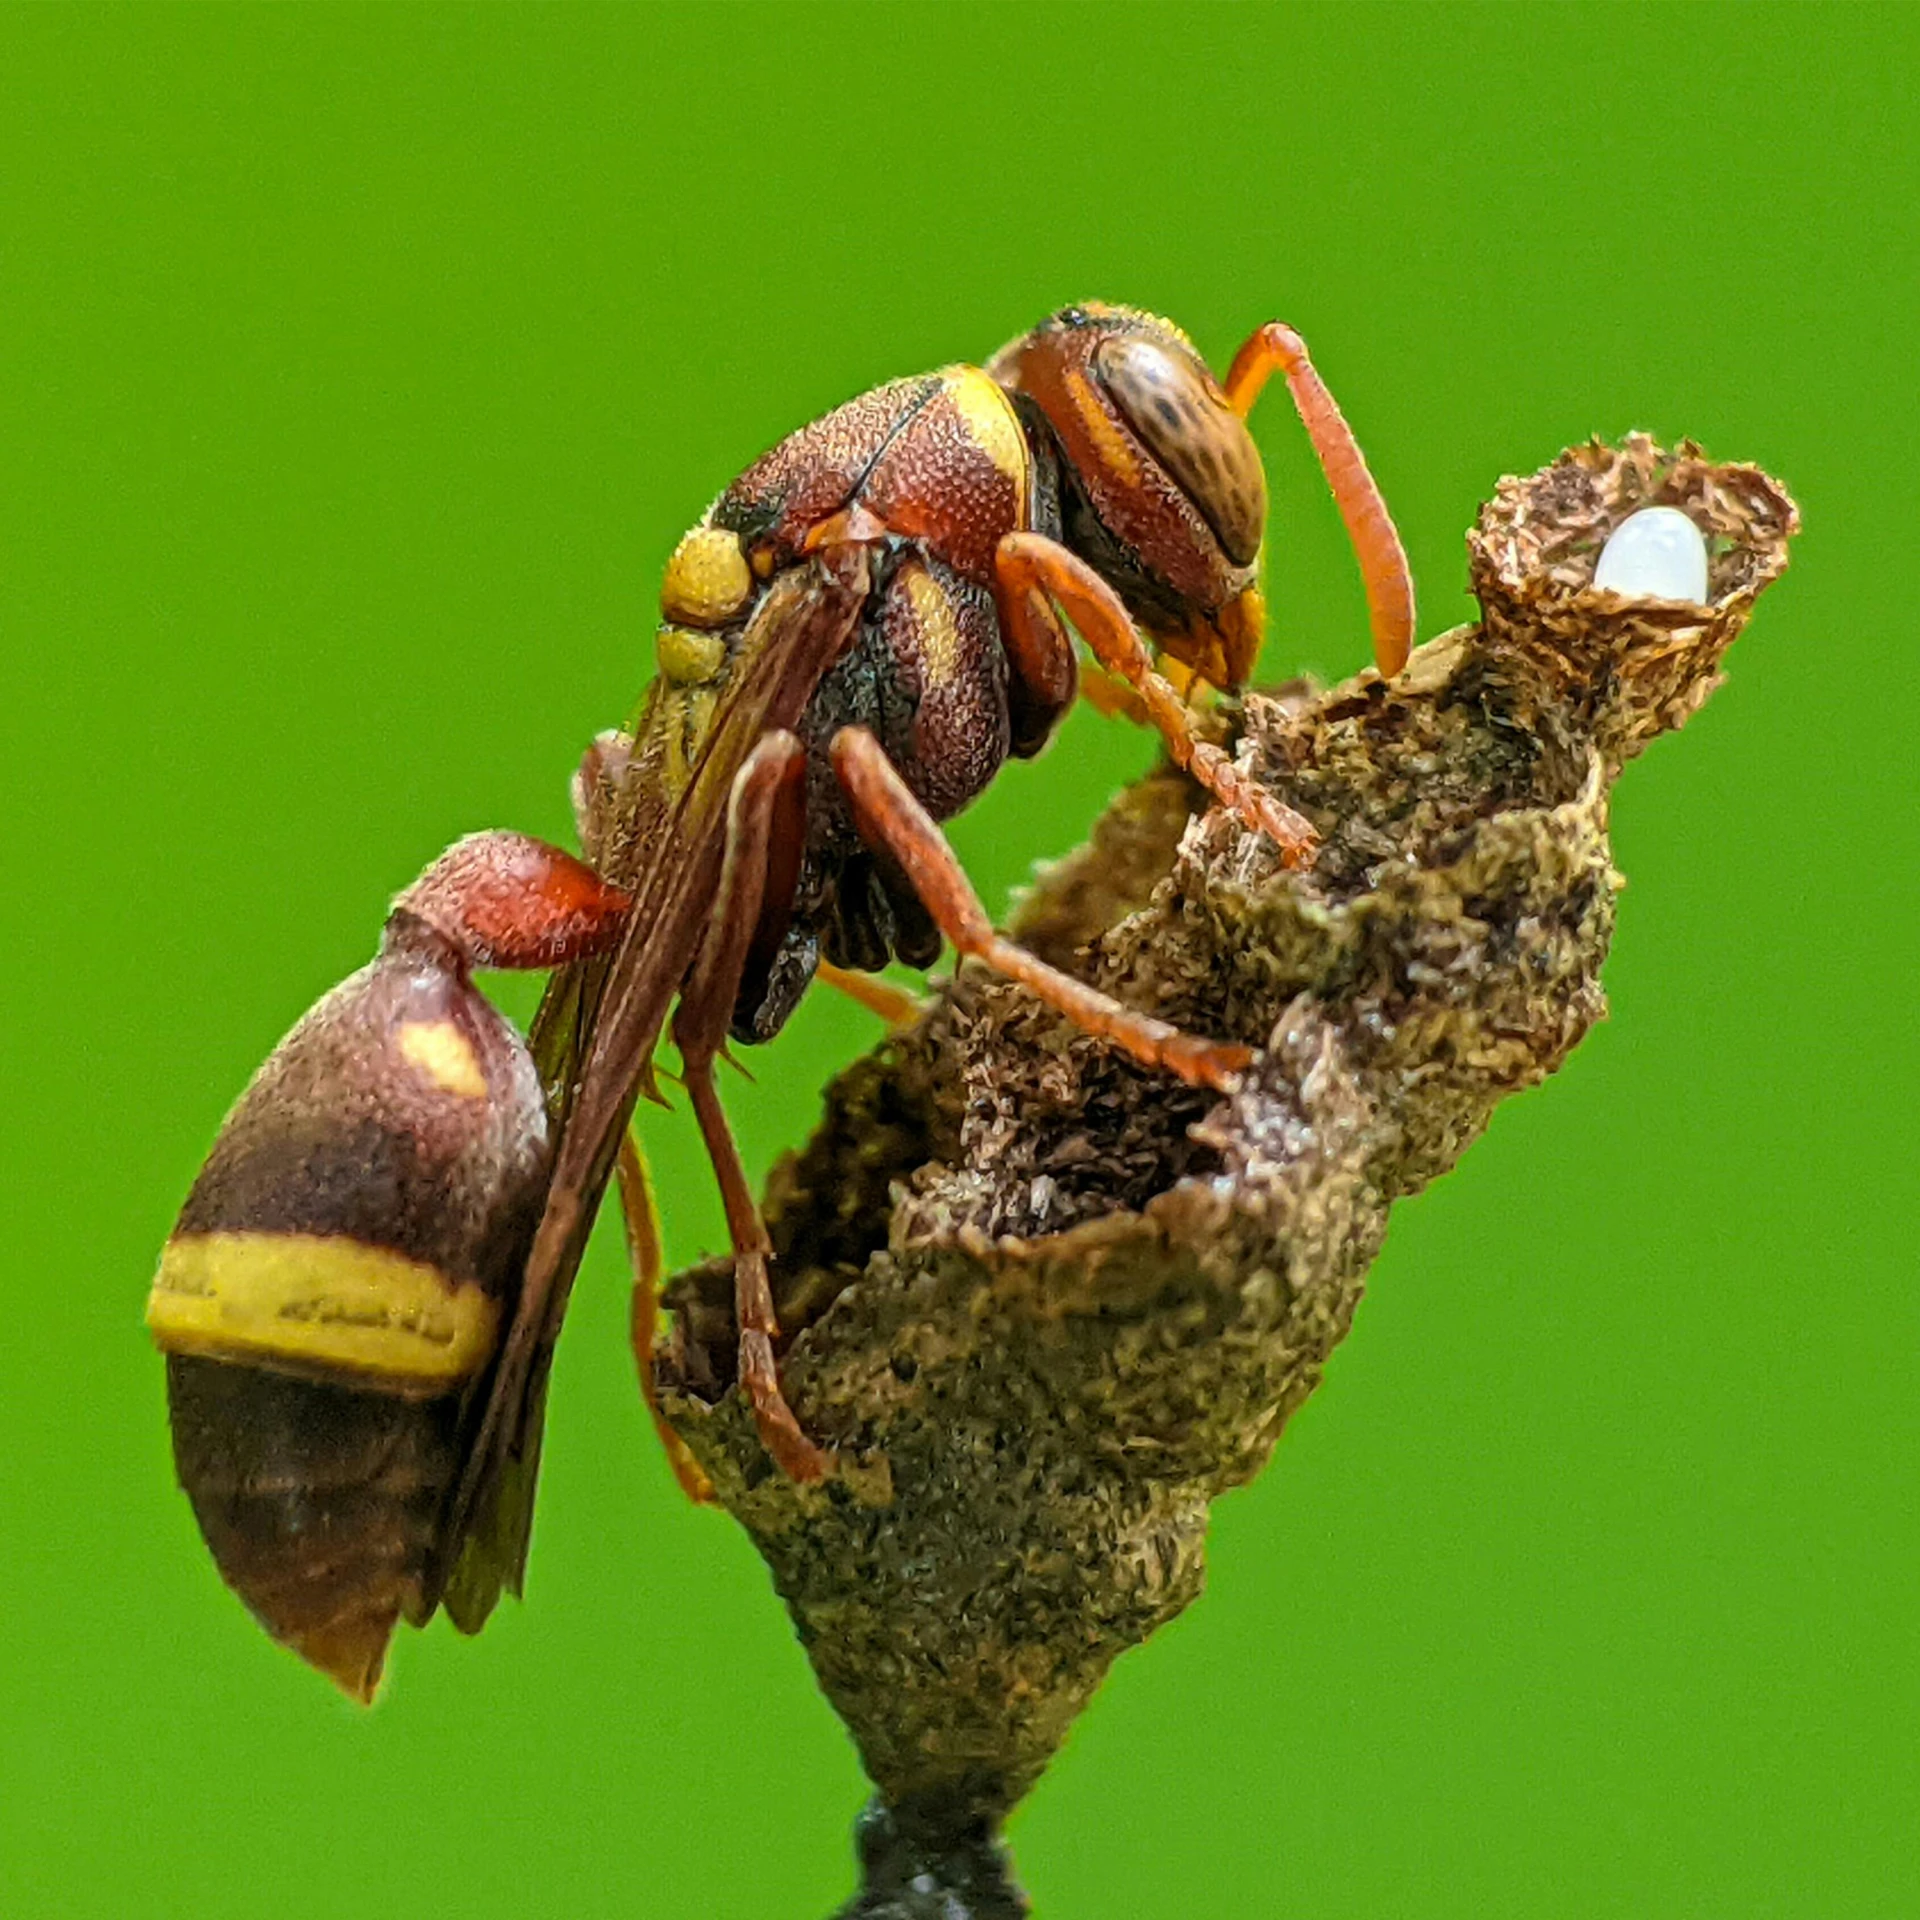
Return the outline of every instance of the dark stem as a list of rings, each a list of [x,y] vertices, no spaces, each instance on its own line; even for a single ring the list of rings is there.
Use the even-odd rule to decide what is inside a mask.
[[[957,1827],[936,1818],[891,1808],[877,1796],[855,1821],[854,1838],[862,1875],[862,1888],[834,1920],[1024,1920],[1031,1909],[1011,1875],[1011,1863],[996,1828],[979,1820]]]

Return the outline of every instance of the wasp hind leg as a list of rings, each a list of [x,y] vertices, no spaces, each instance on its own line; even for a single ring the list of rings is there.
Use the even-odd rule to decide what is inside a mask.
[[[1002,606],[1013,632],[1016,652],[1035,648],[1034,632],[1057,626],[1056,605],[1064,611],[1103,668],[1131,690],[1147,720],[1160,732],[1173,759],[1246,825],[1274,840],[1289,867],[1308,865],[1318,838],[1310,822],[1249,781],[1220,747],[1195,737],[1187,706],[1174,686],[1154,665],[1145,642],[1115,591],[1075,554],[1042,535],[1020,531],[1003,537],[996,552]]]
[[[720,1187],[734,1255],[739,1385],[749,1400],[762,1441],[778,1466],[794,1481],[816,1481],[827,1472],[832,1456],[809,1440],[782,1394],[773,1350],[779,1332],[769,1277],[771,1245],[718,1096],[712,1068],[723,1047],[747,960],[760,925],[771,870],[803,828],[805,755],[794,735],[780,730],[763,737],[742,767],[732,789],[720,893],[701,954],[682,992],[672,1032],[682,1057],[684,1084]]]
[[[663,1242],[648,1169],[642,1152],[630,1131],[622,1135],[616,1166],[626,1241],[634,1277],[631,1301],[631,1341],[644,1400],[677,1482],[688,1498],[698,1506],[714,1503],[714,1487],[664,1413],[654,1383],[653,1359],[660,1311],[664,1258]]]
[[[944,935],[961,954],[973,957],[1020,984],[1085,1030],[1106,1039],[1146,1067],[1170,1073],[1188,1083],[1227,1091],[1253,1056],[1245,1047],[1200,1038],[1131,1008],[1042,960],[997,933],[946,839],[887,758],[877,739],[863,728],[847,727],[835,734],[830,749],[834,770],[849,800],[857,830],[870,847],[895,859]]]

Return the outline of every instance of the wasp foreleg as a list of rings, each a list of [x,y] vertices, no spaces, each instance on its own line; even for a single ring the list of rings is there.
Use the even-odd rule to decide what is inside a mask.
[[[1002,568],[998,575],[1002,641],[1009,665],[1008,690],[1011,727],[1010,749],[1016,757],[1031,757],[1048,741],[1058,721],[1080,692],[1078,665],[1071,640],[1045,594],[1028,591],[1028,582]]]
[[[1115,591],[1081,559],[1045,536],[1023,531],[1002,538],[996,559],[1006,613],[1015,625],[1052,618],[1050,601],[1059,603],[1103,668],[1123,681],[1138,697],[1149,720],[1161,734],[1174,760],[1251,828],[1274,839],[1289,867],[1307,865],[1318,838],[1310,822],[1246,779],[1222,748],[1194,736],[1188,709],[1171,683],[1154,667],[1147,646]]]
[[[734,1254],[736,1312],[739,1328],[739,1382],[753,1409],[760,1435],[774,1461],[794,1480],[816,1480],[826,1472],[831,1458],[804,1434],[779,1385],[773,1346],[779,1331],[769,1280],[771,1245],[715,1087],[712,1070],[726,1037],[746,961],[760,920],[777,839],[797,830],[804,802],[805,752],[793,734],[779,730],[760,739],[735,779],[731,794],[720,894],[699,958],[682,991],[672,1033],[682,1056],[686,1089],[720,1186]]]
[[[1044,961],[997,933],[946,839],[887,758],[877,739],[863,728],[847,727],[835,734],[830,749],[834,769],[848,797],[859,833],[872,849],[887,853],[897,862],[945,936],[961,954],[972,956],[1021,985],[1089,1032],[1105,1038],[1145,1066],[1170,1073],[1187,1082],[1226,1091],[1253,1057],[1245,1047],[1202,1039],[1129,1007]]]

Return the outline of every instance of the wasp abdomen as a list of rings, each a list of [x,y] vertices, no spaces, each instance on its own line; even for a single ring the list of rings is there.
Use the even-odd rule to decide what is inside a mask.
[[[436,1601],[428,1583],[445,1560],[440,1530],[476,1388],[485,1380],[520,1284],[548,1173],[549,1127],[542,1086],[524,1040],[471,983],[470,964],[540,965],[608,942],[629,903],[574,860],[519,836],[484,835],[450,850],[397,905],[377,959],[322,999],[275,1050],[228,1117],[163,1251],[146,1318],[167,1365],[176,1468],[222,1576],[270,1632],[363,1701],[372,1697],[396,1620],[425,1621]]]
[[[466,1389],[490,1361],[525,1253],[546,1156],[546,1114],[526,1047],[454,963],[391,941],[377,960],[320,1002],[281,1044],[231,1114],[163,1252],[147,1319],[167,1356],[176,1467],[222,1576],[268,1630],[362,1701],[371,1698],[397,1618],[419,1618],[438,1516],[457,1470],[456,1436]]]
[[[206,1358],[172,1353],[167,1362],[169,1412],[177,1471],[221,1574],[267,1630],[361,1702],[372,1700],[396,1622],[424,1618],[423,1583],[435,1547],[438,1516],[456,1468],[459,1399],[451,1394],[425,1404],[371,1388],[308,1380]]]

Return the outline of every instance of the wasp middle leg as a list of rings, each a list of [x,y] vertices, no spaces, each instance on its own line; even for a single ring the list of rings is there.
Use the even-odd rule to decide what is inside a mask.
[[[1236,1044],[1206,1040],[1131,1008],[1086,983],[1051,966],[997,932],[940,829],[887,758],[877,739],[862,727],[844,727],[832,738],[830,756],[863,841],[896,861],[944,935],[960,954],[977,958],[1092,1033],[1111,1042],[1143,1065],[1219,1091],[1229,1091],[1253,1057],[1249,1050]]]
[[[870,975],[821,961],[814,978],[843,994],[883,1021],[893,1032],[900,1032],[913,1025],[926,1009],[927,1003],[909,989]]]
[[[721,1190],[734,1256],[739,1385],[749,1400],[764,1445],[781,1470],[797,1481],[816,1481],[827,1472],[832,1457],[807,1438],[780,1388],[773,1350],[779,1331],[770,1285],[771,1244],[720,1102],[711,1069],[724,1044],[748,957],[758,930],[774,863],[804,832],[805,751],[792,733],[778,730],[759,741],[737,775],[731,794],[720,894],[701,954],[681,993],[672,1034],[682,1057],[684,1083]]]

